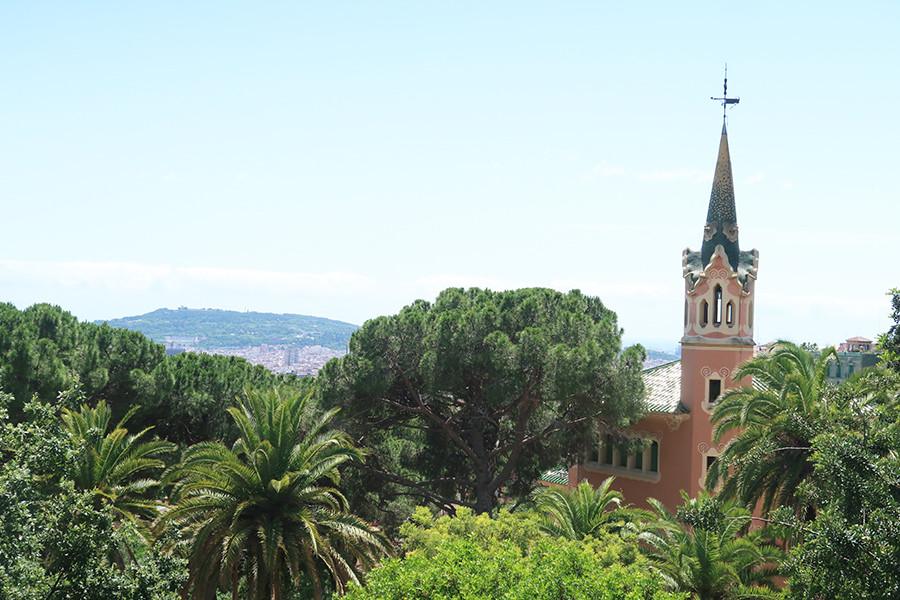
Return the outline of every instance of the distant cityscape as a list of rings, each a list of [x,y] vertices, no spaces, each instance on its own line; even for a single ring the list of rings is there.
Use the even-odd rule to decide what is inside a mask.
[[[303,376],[313,375],[330,360],[345,355],[352,333],[358,328],[353,324],[308,315],[247,312],[180,307],[176,309],[161,308],[146,314],[109,320],[108,325],[139,331],[164,346],[168,354],[191,352],[241,357],[251,363],[263,366],[275,373]]]
[[[302,347],[281,345],[271,345],[265,344],[254,346],[212,349],[195,346],[189,343],[185,344],[183,340],[175,341],[166,340],[164,344],[168,354],[176,354],[187,351],[202,353],[241,357],[251,363],[263,366],[274,373],[304,376],[314,375],[331,359],[343,356],[346,352],[318,345],[314,345]]]

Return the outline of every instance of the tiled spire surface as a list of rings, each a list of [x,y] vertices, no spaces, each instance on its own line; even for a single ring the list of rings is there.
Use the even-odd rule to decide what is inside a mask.
[[[733,269],[737,272],[740,254],[732,172],[726,127],[723,123],[714,177],[712,187],[701,253],[702,266],[708,265],[717,245],[722,245]]]

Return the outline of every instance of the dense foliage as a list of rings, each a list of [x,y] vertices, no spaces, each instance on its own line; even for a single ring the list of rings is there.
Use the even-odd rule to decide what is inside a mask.
[[[736,436],[710,471],[709,484],[724,478],[721,496],[738,498],[752,509],[761,498],[766,509],[774,509],[766,520],[776,526],[790,550],[783,569],[789,577],[789,593],[792,597],[813,600],[821,598],[884,599],[900,597],[900,577],[896,568],[900,555],[900,374],[884,368],[865,371],[838,386],[825,385],[823,372],[827,353],[818,358],[795,346],[783,343],[771,354],[754,359],[739,370],[738,376],[752,374],[766,384],[766,389],[745,388],[726,393],[712,415],[720,438],[729,432]]]
[[[552,535],[574,540],[600,536],[605,533],[618,532],[631,525],[642,522],[649,515],[643,511],[632,509],[622,505],[624,498],[622,494],[612,488],[614,477],[608,477],[595,489],[587,482],[582,482],[572,489],[550,488],[543,488],[537,491],[534,498],[537,511],[543,516],[543,530]]]
[[[46,402],[54,402],[60,391],[78,386],[89,400],[106,399],[118,414],[124,413],[137,395],[135,374],[151,372],[165,357],[163,348],[138,333],[78,321],[74,316],[56,306],[37,304],[21,311],[9,304],[0,304],[0,388],[15,396],[10,408],[13,417],[18,417],[24,404],[34,395]]]
[[[60,390],[78,389],[90,404],[104,399],[117,419],[136,406],[141,407],[131,418],[131,426],[139,430],[154,425],[156,433],[177,444],[234,436],[226,411],[245,387],[269,387],[288,384],[302,390],[306,382],[287,376],[278,376],[239,358],[188,353],[167,357],[162,347],[136,332],[80,321],[55,305],[37,304],[21,311],[9,304],[0,304],[0,389],[15,396],[9,407],[11,418],[21,418],[23,405],[35,395],[44,402],[55,403]]]
[[[188,354],[169,357],[139,334],[80,322],[58,308],[40,304],[23,311],[0,304],[0,599],[156,600],[233,598],[297,600],[347,594],[352,600],[436,598],[688,598],[724,600],[759,598],[886,600],[900,597],[900,372],[893,370],[892,329],[882,339],[886,366],[860,372],[838,386],[824,376],[831,355],[784,343],[745,364],[736,374],[757,384],[724,393],[713,413],[716,440],[729,442],[709,472],[708,486],[722,485],[716,497],[687,498],[674,514],[652,499],[653,512],[634,510],[607,479],[600,487],[532,489],[539,469],[574,458],[598,420],[619,428],[639,415],[641,349],[621,351],[615,317],[594,298],[541,290],[494,293],[481,290],[448,290],[433,304],[417,302],[396,315],[369,321],[354,338],[350,355],[325,369],[318,395],[332,410],[311,401],[309,382],[276,377],[239,359]],[[394,519],[400,536],[393,547],[378,528],[358,517],[359,511]],[[414,513],[396,509],[424,502]]]
[[[460,509],[455,517],[444,516],[434,519],[427,510],[420,509],[412,520],[401,528],[406,555],[402,558],[390,559],[370,573],[365,588],[352,590],[348,597],[352,600],[412,600],[421,598],[462,599],[500,598],[511,600],[592,600],[596,599],[655,600],[686,598],[683,594],[666,592],[661,578],[651,571],[635,545],[613,536],[603,536],[583,541],[568,540],[543,533],[540,526],[541,518],[533,512],[511,513],[503,511],[494,519],[484,515],[474,515],[469,509]]]
[[[691,499],[684,495],[684,503],[674,516],[656,499],[649,500],[658,517],[639,537],[646,545],[647,554],[657,570],[673,588],[690,593],[699,600],[725,600],[733,598],[761,598],[774,596],[774,577],[783,554],[763,530],[748,532],[751,519],[749,511],[732,502],[704,496]]]
[[[817,356],[791,343],[781,341],[770,353],[757,356],[743,364],[735,373],[735,379],[752,378],[757,385],[735,388],[725,393],[717,404],[711,419],[714,426],[714,438],[717,443],[738,432],[708,471],[707,488],[714,489],[720,480],[724,481],[720,493],[723,497],[738,500],[745,506],[754,507],[760,502],[765,512],[779,506],[788,506],[801,516],[811,507],[798,493],[798,488],[811,474],[810,441],[821,429],[828,410],[824,397],[828,390],[827,368],[835,350],[829,349]]]
[[[84,449],[65,428],[56,408],[40,402],[30,402],[23,409],[24,420],[14,424],[6,418],[4,409],[0,413],[0,598],[31,600],[58,598],[97,600],[112,598],[127,600],[174,600],[186,574],[184,561],[145,544],[133,528],[116,526],[121,513],[95,488],[87,489],[76,484]],[[121,563],[122,548],[135,548],[132,559]],[[4,396],[4,403],[11,402],[12,397]]]
[[[370,566],[387,548],[379,533],[349,512],[346,500],[335,486],[340,480],[338,466],[362,456],[345,434],[328,428],[336,410],[320,416],[307,431],[303,425],[307,397],[270,391],[249,391],[239,407],[228,408],[241,434],[231,449],[216,441],[192,445],[170,475],[175,483],[172,498],[175,506],[162,516],[162,525],[174,525],[189,547],[190,571],[189,589],[192,598],[208,599],[217,588],[224,588],[251,600],[282,599],[301,584],[301,579],[308,576],[316,597],[321,597],[320,564],[332,576],[337,591],[348,581],[358,581],[358,569]]]
[[[290,376],[278,376],[259,365],[254,365],[238,357],[203,354],[183,353],[167,357],[148,374],[136,373],[138,391],[134,399],[141,407],[134,420],[135,425],[140,427],[153,425],[161,436],[181,444],[218,439],[233,439],[237,433],[226,409],[235,403],[245,389],[281,387],[286,386],[301,391],[307,389],[308,381]]]
[[[882,353],[882,360],[884,364],[896,371],[900,372],[900,288],[895,288],[890,291],[892,312],[891,316],[893,323],[887,332],[880,336],[879,343]]]
[[[110,431],[111,411],[102,400],[95,408],[83,404],[78,411],[63,407],[62,414],[63,427],[75,449],[72,477],[75,488],[93,494],[95,505],[104,505],[110,509],[117,520],[127,520],[140,529],[142,519],[152,519],[157,515],[160,505],[152,494],[159,483],[155,478],[166,465],[165,459],[176,451],[176,445],[168,441],[146,439],[149,428],[131,435],[125,426],[133,411],[129,412]]]
[[[575,291],[565,294],[546,289],[525,289],[500,292],[478,289],[447,289],[433,303],[417,301],[396,315],[369,320],[352,338],[348,355],[325,366],[318,380],[325,405],[343,407],[342,425],[373,453],[366,466],[364,495],[357,504],[384,507],[394,498],[412,493],[451,512],[457,506],[470,506],[480,513],[495,508],[501,495],[525,497],[542,471],[576,455],[584,446],[598,420],[622,427],[641,414],[642,384],[640,374],[644,353],[640,346],[623,350],[615,315],[598,300]]]
[[[824,430],[812,439],[810,459],[813,466],[811,477],[800,491],[817,510],[816,518],[810,522],[792,521],[789,515],[774,514],[773,519],[789,524],[785,531],[799,543],[791,551],[786,567],[794,597],[811,600],[819,598],[884,599],[900,597],[900,489],[900,374],[878,370],[867,372],[836,390],[830,399],[833,409]]]

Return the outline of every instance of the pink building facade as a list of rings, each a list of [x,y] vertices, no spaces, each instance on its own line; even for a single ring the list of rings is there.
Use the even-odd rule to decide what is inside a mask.
[[[697,251],[684,250],[682,257],[684,286],[684,315],[681,359],[645,370],[643,377],[646,391],[647,414],[625,432],[599,430],[597,446],[586,449],[585,461],[569,468],[567,483],[571,486],[585,480],[596,486],[611,474],[616,476],[614,487],[622,491],[628,503],[646,507],[646,498],[655,497],[671,509],[680,504],[682,489],[694,497],[703,487],[708,466],[716,459],[724,443],[714,444],[710,416],[719,397],[726,389],[751,383],[733,379],[736,368],[754,355],[754,295],[758,264],[758,251],[740,251],[731,164],[727,133],[723,125],[701,249]]]

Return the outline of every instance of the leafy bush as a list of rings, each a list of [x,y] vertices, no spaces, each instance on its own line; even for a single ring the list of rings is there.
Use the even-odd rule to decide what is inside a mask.
[[[553,537],[542,532],[540,515],[532,511],[512,512],[501,510],[495,519],[485,514],[475,515],[468,509],[460,509],[456,517],[432,517],[427,509],[419,508],[409,523],[401,527],[406,557],[389,560],[368,574],[366,587],[353,589],[347,596],[350,600],[427,598],[432,599],[462,599],[489,598],[542,600],[593,599],[637,600],[687,598],[683,595],[665,592],[661,578],[651,572],[635,546],[612,535],[583,541],[574,541]]]
[[[22,600],[57,598],[144,600],[174,600],[186,574],[186,561],[159,553],[145,544],[137,549],[128,564],[115,564],[109,557],[120,555],[119,548],[134,547],[139,536],[115,525],[115,516],[108,503],[100,501],[93,490],[79,490],[73,480],[80,449],[64,430],[56,410],[47,404],[36,402],[26,404],[23,411],[24,421],[10,424],[3,406],[13,401],[8,395],[0,394],[0,598]]]

